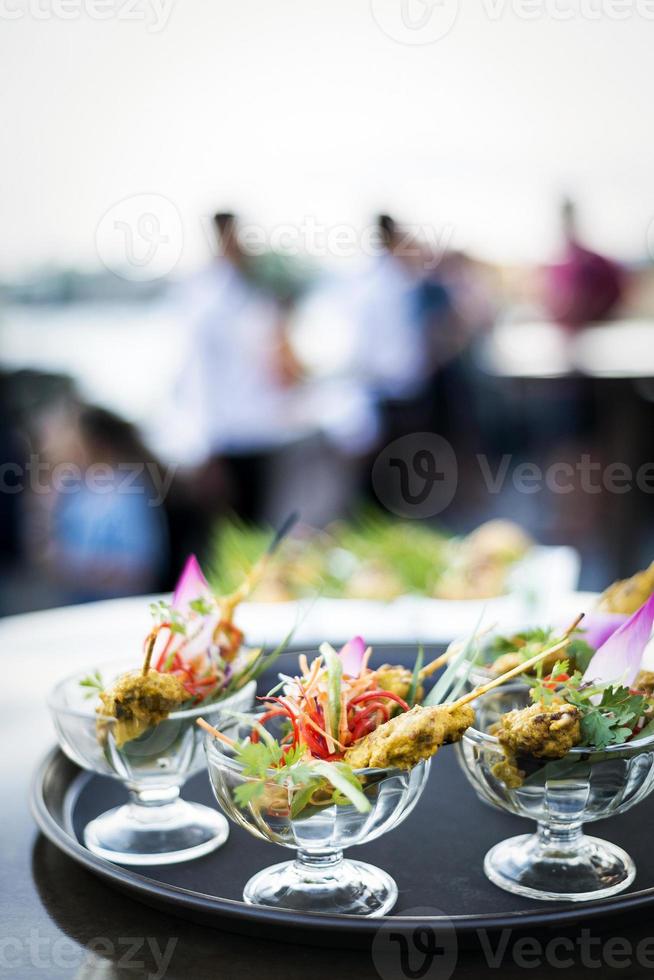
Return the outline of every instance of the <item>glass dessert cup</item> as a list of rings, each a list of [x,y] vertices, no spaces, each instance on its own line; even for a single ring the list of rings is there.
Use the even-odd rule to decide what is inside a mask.
[[[208,735],[205,742],[210,779],[218,803],[234,822],[255,836],[297,851],[296,859],[268,867],[254,875],[245,886],[244,899],[246,903],[302,911],[378,916],[388,913],[396,903],[398,891],[395,881],[384,871],[364,862],[343,858],[343,848],[369,842],[399,825],[414,808],[423,790],[429,771],[430,761],[418,763],[411,771],[371,769],[356,771],[372,809],[362,814],[351,803],[303,803],[308,788],[300,786],[290,791],[280,785],[245,775],[231,748]],[[251,782],[265,783],[261,798],[242,807],[235,802],[234,791],[238,787]],[[237,737],[242,738],[249,734],[251,726],[241,725]],[[302,807],[296,815],[290,811]]]
[[[484,859],[484,870],[490,881],[509,892],[541,900],[586,901],[610,896],[625,890],[634,880],[636,869],[633,861],[625,851],[613,844],[584,834],[583,824],[621,813],[643,800],[654,788],[654,735],[596,752],[583,747],[573,749],[561,760],[520,759],[519,765],[527,775],[522,786],[510,788],[493,772],[494,768],[504,757],[501,745],[487,730],[504,713],[529,704],[529,691],[523,684],[508,684],[477,699],[476,704],[476,727],[467,730],[457,747],[457,755],[465,774],[481,799],[511,813],[537,821],[537,832],[508,839],[492,847]]]
[[[79,684],[88,675],[88,671],[79,671],[60,682],[51,693],[48,701],[61,748],[69,758],[84,769],[120,780],[129,791],[130,802],[103,813],[88,824],[84,832],[84,843],[95,854],[119,864],[144,866],[180,863],[206,854],[223,845],[229,834],[228,822],[212,808],[180,799],[180,790],[186,779],[204,767],[202,732],[195,722],[201,715],[214,724],[220,724],[224,709],[249,710],[253,704],[256,687],[254,680],[221,701],[171,713],[167,718],[119,748],[114,737],[116,719],[97,714],[98,694]],[[109,686],[119,675],[134,669],[134,664],[112,662],[98,667],[102,680]]]

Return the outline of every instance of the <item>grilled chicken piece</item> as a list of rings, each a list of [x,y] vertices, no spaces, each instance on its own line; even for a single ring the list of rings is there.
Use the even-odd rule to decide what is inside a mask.
[[[641,670],[638,674],[633,685],[634,690],[645,695],[646,697],[651,698],[654,696],[654,672],[647,670]]]
[[[451,709],[447,704],[427,707],[417,706],[383,724],[350,747],[345,754],[344,761],[356,769],[371,768],[397,768],[407,770],[435,754],[442,745],[458,741],[474,721],[474,711],[467,705]]]
[[[520,767],[520,758],[528,757],[540,759],[561,759],[581,741],[580,717],[578,710],[574,705],[559,700],[549,705],[538,703],[506,713],[489,731],[497,737],[506,757],[493,767],[493,774],[511,788],[520,787],[526,774]]]
[[[648,568],[635,574],[631,578],[617,581],[607,588],[601,596],[597,608],[605,612],[628,614],[632,614],[638,610],[654,591],[654,561]]]
[[[409,694],[411,687],[413,676],[413,672],[401,666],[396,666],[385,664],[377,670],[377,683],[382,689],[395,694],[405,700]],[[424,694],[424,687],[419,683],[416,692],[416,702],[422,701]]]
[[[119,749],[127,742],[137,738],[148,729],[160,723],[173,711],[189,700],[191,696],[176,676],[151,669],[145,675],[141,671],[128,673],[119,678],[109,690],[100,693],[101,704],[97,709],[100,717],[98,724],[104,731],[107,725],[106,718],[111,717],[117,719],[112,729],[116,745]]]

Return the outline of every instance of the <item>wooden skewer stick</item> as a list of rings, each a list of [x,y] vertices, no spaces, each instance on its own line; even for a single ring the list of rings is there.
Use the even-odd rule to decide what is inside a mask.
[[[448,663],[463,647],[463,643],[459,642],[455,642],[450,644],[447,650],[441,655],[431,662],[425,665],[419,672],[419,679],[422,681],[429,677],[441,667]],[[476,633],[475,638],[477,639],[485,635],[495,628],[495,623]]]
[[[223,619],[230,621],[237,606],[247,598],[262,578],[270,560],[282,541],[292,529],[297,522],[299,514],[293,512],[284,522],[280,529],[276,532],[272,541],[264,553],[252,567],[239,587],[230,594],[217,598]]]
[[[211,725],[203,718],[198,718],[196,722],[198,726],[219,740],[224,742],[232,747],[236,747],[237,745],[236,741],[230,738]]]
[[[158,630],[154,629],[151,633],[147,640],[146,653],[142,670],[142,674],[144,677],[148,675],[153,651],[158,634]]]
[[[447,706],[449,708],[457,708],[469,703],[491,690],[502,685],[507,681],[536,665],[546,657],[563,649],[569,644],[571,634],[576,630],[584,615],[582,612],[565,632],[562,639],[552,646],[542,651],[523,663],[518,665],[491,681],[475,689]]]

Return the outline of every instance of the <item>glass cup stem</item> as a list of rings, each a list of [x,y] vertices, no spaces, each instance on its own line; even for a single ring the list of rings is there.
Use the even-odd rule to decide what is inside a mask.
[[[343,850],[317,851],[298,849],[294,865],[297,874],[304,880],[318,882],[333,876],[335,870],[343,861]]]
[[[551,823],[539,822],[537,830],[538,843],[543,852],[560,855],[571,855],[578,854],[583,847],[584,839],[583,827],[581,823]]]
[[[147,820],[146,812],[154,808],[160,808],[173,805],[177,802],[180,796],[180,789],[179,785],[167,786],[145,786],[131,785],[129,789],[130,807],[134,808],[135,813],[142,813]]]

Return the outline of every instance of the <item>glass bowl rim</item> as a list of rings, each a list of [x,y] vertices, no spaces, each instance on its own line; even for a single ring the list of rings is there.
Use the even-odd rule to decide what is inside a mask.
[[[243,766],[235,759],[224,751],[219,740],[209,732],[205,732],[204,744],[208,757],[212,751],[220,758],[221,762],[234,772],[242,774]],[[388,768],[374,768],[352,769],[353,773],[357,775],[383,774],[388,775],[405,772],[409,773],[421,766],[428,770],[431,758],[421,760],[409,770],[403,770],[398,767]],[[278,770],[268,769],[265,774],[275,775]]]
[[[53,714],[63,714],[75,717],[111,722],[117,720],[112,716],[98,713],[92,706],[93,702],[89,699],[89,710],[70,706],[60,703],[60,699],[63,688],[77,677],[82,677],[84,673],[84,668],[79,668],[58,681],[48,693],[47,702],[49,708]],[[223,706],[236,696],[250,689],[256,692],[256,679],[251,679],[241,687],[221,699],[209,702],[204,702],[195,707],[172,712],[163,720],[181,720],[200,716],[204,713]],[[117,660],[113,661],[105,661],[94,668],[87,668],[87,675],[91,669],[99,669],[103,666],[127,664],[127,661]],[[138,666],[133,672],[138,671]]]
[[[562,759],[573,757],[601,756],[622,753],[636,754],[633,750],[637,749],[641,752],[645,747],[654,746],[654,732],[651,735],[640,739],[608,746],[602,749],[594,749],[590,747],[577,746],[570,749]],[[498,737],[471,726],[463,734],[462,739],[481,745],[499,745]],[[482,700],[488,696],[498,694],[503,691],[519,690],[524,692],[524,685],[515,681],[486,692],[477,700]]]

